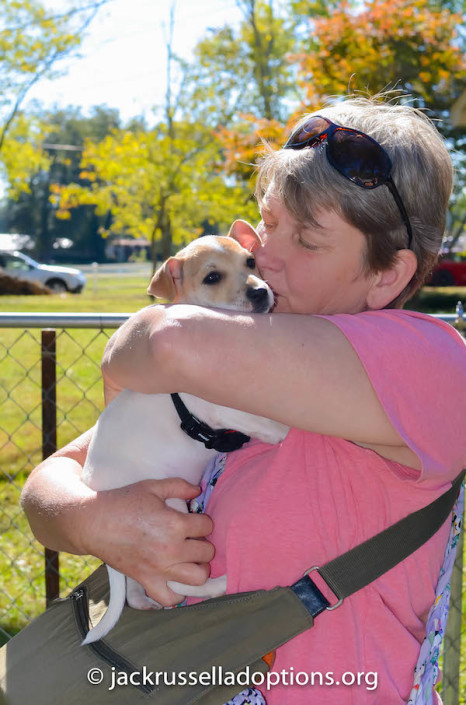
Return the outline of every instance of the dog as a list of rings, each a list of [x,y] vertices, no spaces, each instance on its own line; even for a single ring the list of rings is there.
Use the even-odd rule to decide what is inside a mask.
[[[147,395],[124,390],[109,404],[97,422],[83,471],[83,481],[95,491],[119,488],[142,480],[180,477],[195,485],[199,483],[208,462],[218,451],[189,436],[180,427],[180,419],[170,394]],[[255,231],[246,221],[235,221],[227,237],[205,236],[194,241],[176,255],[168,259],[155,274],[148,288],[148,293],[177,303],[186,303],[245,312],[264,313],[271,310],[274,302],[272,290],[258,275],[252,250],[261,243]],[[283,441],[289,429],[280,423],[236,410],[212,404],[188,394],[180,394],[182,401],[192,414],[213,429],[231,429],[271,444]],[[98,624],[90,630],[82,644],[89,644],[105,636],[116,624],[124,607],[125,595],[130,606],[137,609],[152,609],[161,607],[148,596],[141,585],[108,566],[110,593],[108,609]],[[179,594],[205,598],[223,595],[226,590],[226,575],[215,579],[210,578],[201,586],[190,586],[170,581],[169,586]],[[187,512],[186,501],[179,499],[166,499],[167,505],[181,512]]]

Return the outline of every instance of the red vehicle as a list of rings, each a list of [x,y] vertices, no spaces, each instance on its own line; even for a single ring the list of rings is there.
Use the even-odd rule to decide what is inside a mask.
[[[431,278],[426,284],[432,286],[466,286],[466,253],[449,252],[441,257],[437,265],[434,269]]]

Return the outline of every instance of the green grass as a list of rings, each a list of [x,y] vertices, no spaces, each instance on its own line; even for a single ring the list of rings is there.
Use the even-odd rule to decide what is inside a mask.
[[[2,577],[0,588],[0,643],[16,633],[44,609],[44,568],[43,549],[33,538],[19,504],[20,491],[28,474],[41,460],[41,397],[40,330],[0,329],[0,573]],[[62,446],[94,423],[103,407],[100,365],[102,353],[111,331],[69,330],[57,332],[57,401],[58,445]],[[81,295],[23,296],[0,296],[0,312],[118,312],[131,313],[152,302],[145,292],[149,279],[144,276],[99,274],[96,290],[90,276],[87,289]],[[459,298],[466,304],[466,288],[437,289],[425,288],[410,307],[420,311],[452,313]],[[60,554],[61,593],[65,594],[97,564],[96,560]],[[466,668],[466,636],[462,645],[462,665]],[[466,583],[463,592],[463,612],[466,616]],[[462,682],[463,693],[466,685]]]
[[[138,277],[111,275],[99,275],[97,289],[94,293],[92,281],[81,294],[74,295],[70,293],[40,296],[0,296],[0,311],[5,312],[86,312],[133,312],[151,303],[153,299],[145,294],[149,281],[143,276]]]
[[[22,331],[2,330],[0,336],[2,352],[8,351],[0,362],[0,374],[3,381],[0,391],[0,433],[1,455],[0,490],[0,571],[3,579],[0,594],[0,627],[9,634],[13,634],[44,608],[43,550],[33,538],[19,504],[20,491],[29,472],[41,459],[41,417],[40,356],[39,331]],[[96,419],[102,407],[99,361],[108,336],[94,331],[76,331],[71,335],[66,332],[58,333],[57,346],[59,365],[57,372],[57,400],[58,446],[63,445],[91,425]],[[62,564],[62,587],[78,582],[84,568],[82,559],[65,555]]]
[[[34,539],[19,505],[19,495],[27,475],[42,460],[40,330],[0,329],[0,573],[2,577],[0,588],[0,644],[18,631],[45,608],[43,548]],[[61,446],[94,424],[103,407],[100,362],[105,345],[112,331],[70,330],[57,332],[57,444]],[[152,302],[145,292],[148,281],[144,276],[109,276],[100,275],[96,291],[91,283],[81,295],[23,296],[0,296],[0,312],[133,312]],[[60,593],[65,594],[99,563],[95,560],[62,554],[60,558]]]
[[[440,288],[430,287],[424,287],[415,296],[412,300],[408,302],[405,308],[428,313],[454,313],[457,302],[461,300],[466,310],[466,287],[444,287]]]

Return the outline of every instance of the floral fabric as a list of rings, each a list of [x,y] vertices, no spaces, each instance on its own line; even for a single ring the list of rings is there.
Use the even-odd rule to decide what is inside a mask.
[[[451,579],[458,541],[460,536],[464,511],[464,483],[452,514],[452,522],[444,559],[436,589],[436,597],[429,613],[426,625],[426,636],[421,646],[419,657],[414,673],[414,684],[407,705],[434,705],[434,689],[439,673],[439,659],[441,646],[445,632],[449,608],[451,589]],[[210,497],[217,482],[225,467],[227,454],[219,454],[206,470],[201,485],[202,490],[199,497],[191,501],[190,511],[198,513],[204,512]],[[261,691],[255,688],[247,688],[224,705],[266,705],[266,701]]]
[[[464,508],[464,483],[452,515],[452,523],[444,560],[437,585],[435,601],[429,613],[426,626],[426,636],[421,647],[419,658],[415,668],[414,683],[407,705],[434,705],[434,688],[439,672],[439,667],[438,663],[442,641],[444,637],[448,614],[451,589],[451,577],[456,554],[456,550],[461,531]]]

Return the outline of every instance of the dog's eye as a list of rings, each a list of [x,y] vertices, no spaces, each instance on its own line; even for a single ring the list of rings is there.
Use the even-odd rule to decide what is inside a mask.
[[[255,264],[255,259],[252,257],[251,257],[246,260],[246,265],[248,268],[255,269],[256,263]]]
[[[208,285],[214,285],[218,283],[222,280],[223,276],[220,272],[216,271],[213,271],[206,275],[202,283]]]

